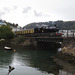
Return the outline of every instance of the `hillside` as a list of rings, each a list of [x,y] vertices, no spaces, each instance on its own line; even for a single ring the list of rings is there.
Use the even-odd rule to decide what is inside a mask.
[[[58,27],[61,29],[75,29],[75,21],[67,21],[57,20],[59,21],[54,21],[44,22],[32,23],[29,24],[23,27],[29,29],[30,28],[34,28],[44,25],[54,26],[55,23],[57,26]]]

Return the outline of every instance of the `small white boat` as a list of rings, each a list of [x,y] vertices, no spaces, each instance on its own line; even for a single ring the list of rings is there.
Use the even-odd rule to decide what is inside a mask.
[[[8,50],[12,50],[12,48],[10,47],[5,46],[4,49]]]

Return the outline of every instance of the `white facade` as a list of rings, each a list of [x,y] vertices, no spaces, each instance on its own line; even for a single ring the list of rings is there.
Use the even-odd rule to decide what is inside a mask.
[[[23,30],[22,27],[18,26],[17,27],[9,26],[11,27],[13,32],[18,31],[22,31]]]

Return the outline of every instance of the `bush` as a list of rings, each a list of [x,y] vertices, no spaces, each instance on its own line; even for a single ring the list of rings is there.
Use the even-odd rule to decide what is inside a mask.
[[[8,26],[1,26],[0,29],[0,38],[6,39],[10,39],[14,37],[14,33],[12,32],[12,28],[11,28]]]

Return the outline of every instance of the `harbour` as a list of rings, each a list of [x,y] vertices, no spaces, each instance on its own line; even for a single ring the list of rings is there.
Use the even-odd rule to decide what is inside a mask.
[[[15,47],[15,52],[13,51],[11,51],[0,49],[0,74],[5,75],[7,75],[8,71],[9,64],[10,65],[15,67],[15,69],[9,74],[12,75],[26,75],[24,74],[29,75],[39,75],[37,74],[42,75],[48,75],[48,73],[49,73],[53,74],[54,70],[53,71],[51,70],[53,72],[50,72],[50,71],[52,64],[54,64],[53,67],[56,67],[56,63],[55,65],[53,61],[52,63],[52,59],[49,57],[52,56],[56,53],[52,52],[46,51],[37,50],[39,51],[35,50],[26,50],[21,48],[17,48],[17,50]]]
[[[56,60],[56,62],[53,57],[58,53],[58,49],[56,53],[55,50],[38,50],[30,49],[26,49],[19,47],[21,48],[17,47],[14,47],[15,51],[13,50],[11,51],[5,50],[1,48],[0,49],[0,74],[3,75],[7,75],[8,73],[9,66],[13,66],[15,68],[12,72],[11,71],[9,75],[26,75],[24,74],[29,75],[65,75],[63,74],[68,75],[74,75],[71,73],[74,72],[74,66],[70,65],[69,66],[67,65],[70,63],[63,62],[63,63],[59,61]],[[71,69],[67,70],[69,69],[66,67],[63,67],[57,63],[60,62],[60,64],[64,65],[64,63],[66,63],[66,66],[70,67],[69,68],[71,67],[72,72],[69,70]]]
[[[1,54],[0,62],[1,60],[0,65],[0,70],[1,68],[0,72],[3,75],[26,75],[24,74],[29,75],[65,75],[63,74],[68,75],[73,75],[75,74],[73,64],[74,66],[75,61],[74,60],[75,58],[74,53],[74,49],[75,49],[73,44],[74,44],[75,39],[74,34],[75,34],[74,31],[62,30],[60,32],[59,28],[56,27],[56,24],[55,27],[47,27],[43,28],[45,27],[31,29],[27,29],[22,31],[16,31],[15,33],[15,37],[9,40],[1,39],[0,42],[0,56]],[[66,66],[64,65],[65,63],[66,65]],[[72,69],[67,69],[70,68]]]
[[[75,1],[73,0],[35,0],[2,0],[0,3],[0,75],[75,75],[75,9]]]

